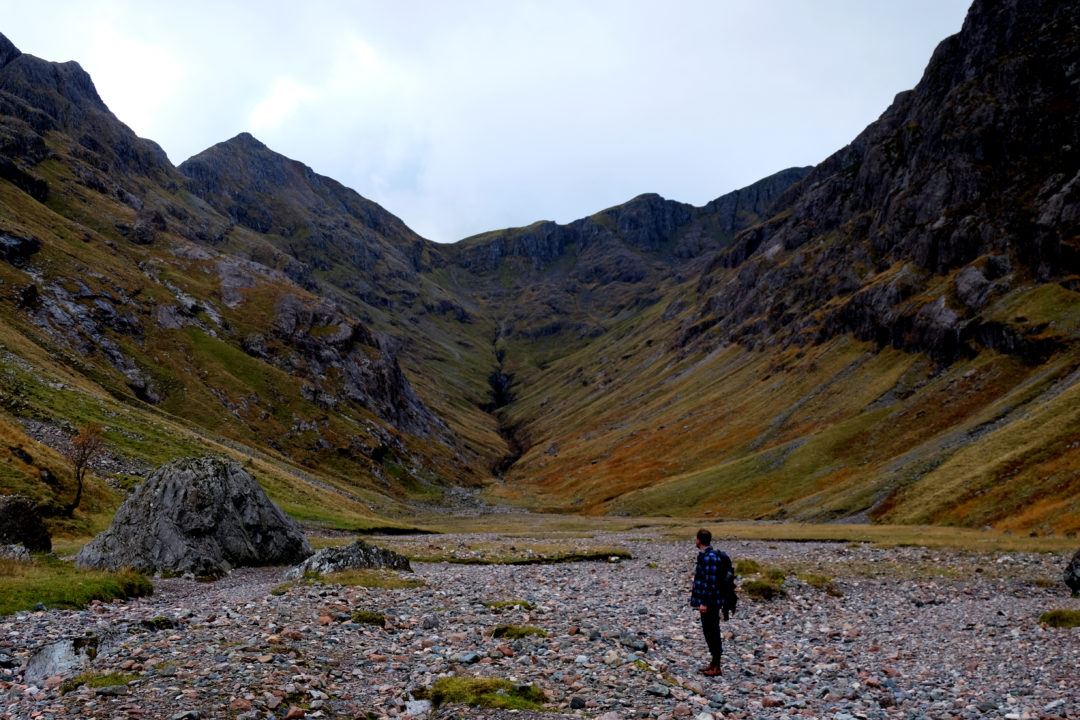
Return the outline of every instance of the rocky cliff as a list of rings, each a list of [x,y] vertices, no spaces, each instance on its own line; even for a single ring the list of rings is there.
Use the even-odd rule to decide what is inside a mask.
[[[962,32],[941,42],[916,89],[899,94],[882,116],[846,147],[820,163],[784,201],[790,211],[742,233],[702,279],[703,302],[699,322],[717,326],[718,334],[758,341],[774,336],[803,344],[847,333],[884,345],[926,352],[947,363],[987,347],[1036,361],[1073,340],[1046,327],[999,317],[997,302],[1031,283],[1055,282],[1073,290],[1080,260],[1075,239],[1080,231],[1080,76],[1076,38],[1078,19],[1076,3],[1022,1],[973,4]]]

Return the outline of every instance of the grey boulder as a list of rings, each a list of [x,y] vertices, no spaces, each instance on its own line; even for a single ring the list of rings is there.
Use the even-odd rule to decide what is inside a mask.
[[[298,524],[271,502],[254,478],[234,462],[212,457],[179,459],[163,465],[141,484],[118,510],[109,528],[83,547],[76,557],[75,566],[114,569],[131,567],[144,572],[218,577],[235,567],[294,564],[310,556],[313,550]]]
[[[1080,594],[1080,550],[1079,548],[1066,568],[1063,577],[1065,583],[1070,588],[1074,595]]]
[[[1,495],[0,500],[0,544],[21,544],[28,550],[34,552],[51,552],[51,538],[37,505],[32,499],[21,495]]]
[[[298,566],[291,569],[284,575],[286,580],[298,579],[306,574],[324,575],[352,568],[380,568],[411,571],[409,560],[404,556],[368,543],[362,540],[357,540],[347,546],[323,548]]]

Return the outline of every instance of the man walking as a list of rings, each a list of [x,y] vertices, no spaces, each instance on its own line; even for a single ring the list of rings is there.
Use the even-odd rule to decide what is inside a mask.
[[[724,552],[714,550],[711,546],[711,531],[702,528],[696,534],[695,543],[698,553],[691,599],[689,604],[700,612],[703,633],[711,656],[711,662],[701,670],[706,676],[718,676],[722,674],[721,663],[723,648],[719,623],[722,610],[726,619],[728,612],[728,597],[731,593],[727,586],[734,581],[733,567],[729,558]]]

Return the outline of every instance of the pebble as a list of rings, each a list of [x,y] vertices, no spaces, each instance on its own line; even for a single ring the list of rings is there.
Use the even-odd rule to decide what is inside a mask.
[[[741,594],[739,612],[725,625],[724,676],[711,679],[698,672],[707,659],[698,617],[687,602],[695,555],[691,542],[667,542],[641,531],[580,539],[584,551],[592,544],[626,548],[633,560],[530,566],[497,566],[413,563],[424,587],[391,590],[299,584],[274,595],[284,569],[241,569],[214,583],[158,578],[153,597],[96,605],[87,611],[36,611],[0,618],[0,720],[53,717],[202,719],[209,708],[223,708],[236,718],[375,717],[383,718],[473,716],[474,709],[434,709],[413,694],[447,675],[498,677],[541,690],[548,698],[546,712],[483,710],[485,720],[572,717],[656,720],[829,717],[844,720],[953,717],[962,720],[1080,717],[1075,671],[1080,664],[1078,631],[1043,628],[1036,619],[1046,609],[1080,607],[1065,589],[1034,582],[1059,577],[1067,558],[1051,554],[972,554],[913,548],[882,549],[861,545],[736,541],[717,543],[735,559],[751,558],[768,567],[797,565],[834,576],[838,597],[788,577],[785,597],[766,603]],[[22,682],[28,659],[38,648],[58,640],[109,635],[94,658],[35,687]],[[123,672],[136,676],[128,685],[59,693],[62,682],[84,671]],[[547,637],[494,638],[491,631],[499,624],[537,625]],[[383,538],[376,543],[420,554],[430,538]],[[351,621],[354,610],[377,611],[387,619],[381,628]],[[498,540],[497,536],[441,536],[444,546]],[[168,629],[150,630],[142,622],[163,617],[173,621]],[[490,602],[525,600],[529,606],[489,607]]]

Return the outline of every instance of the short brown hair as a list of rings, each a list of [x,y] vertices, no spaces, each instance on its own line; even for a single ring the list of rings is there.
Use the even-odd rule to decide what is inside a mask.
[[[711,544],[712,536],[711,532],[709,530],[702,528],[697,531],[696,538],[701,544],[706,546]]]

